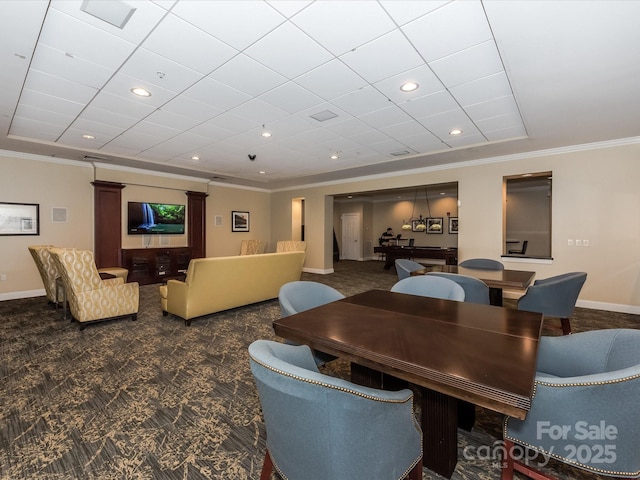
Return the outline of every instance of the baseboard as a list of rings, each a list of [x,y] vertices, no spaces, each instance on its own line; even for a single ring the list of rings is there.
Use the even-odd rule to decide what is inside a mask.
[[[334,273],[334,269],[333,268],[327,269],[319,269],[307,268],[303,268],[302,271],[306,273],[323,274],[329,274]]]
[[[14,292],[0,293],[0,301],[19,299],[26,298],[37,297],[46,295],[45,289],[40,289],[38,290],[22,291]]]
[[[640,315],[640,306],[633,305],[615,304],[602,302],[598,302],[585,300],[578,300],[575,306],[583,308],[608,311],[622,313]]]

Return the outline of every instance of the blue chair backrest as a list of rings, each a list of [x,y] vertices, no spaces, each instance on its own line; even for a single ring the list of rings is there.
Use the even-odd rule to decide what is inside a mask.
[[[338,300],[345,298],[345,296],[330,286],[316,282],[308,281],[296,281],[285,284],[280,288],[278,297],[281,309],[281,315],[285,317]]]
[[[465,292],[464,302],[483,304],[489,305],[490,303],[489,287],[483,281],[476,278],[464,275],[440,272],[429,272],[427,276],[436,276],[446,278],[455,282],[463,288]]]
[[[421,276],[415,276],[406,278],[397,282],[391,289],[392,292],[409,294],[442,299],[461,301],[465,301],[465,291],[460,285],[453,281],[446,278],[429,275],[423,275]]]
[[[481,258],[475,258],[473,259],[469,259],[464,261],[459,264],[460,267],[469,268],[483,269],[488,270],[504,270],[504,265],[499,261],[491,259]]]
[[[420,270],[425,268],[424,266],[414,261],[407,259],[395,259],[395,265],[397,274],[399,280],[409,277],[412,271]]]
[[[537,280],[528,288],[526,293],[518,301],[518,309],[528,311],[542,313],[547,316],[562,318],[570,318],[582,287],[586,280],[587,273],[583,272],[572,272],[552,277],[545,279]]]

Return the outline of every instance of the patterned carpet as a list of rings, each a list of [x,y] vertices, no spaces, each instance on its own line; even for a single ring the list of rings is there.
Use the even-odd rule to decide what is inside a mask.
[[[257,338],[275,339],[270,323],[280,315],[277,299],[196,319],[189,328],[176,317],[162,317],[157,286],[143,286],[141,292],[139,320],[116,320],[88,326],[83,332],[67,320],[42,297],[0,302],[0,479],[235,479],[258,479],[266,444],[259,403],[248,363],[247,346]],[[500,436],[500,415],[478,408],[478,422],[472,433],[459,433],[459,461],[453,479],[497,479],[500,473],[495,460],[465,453],[492,446]],[[335,265],[335,275],[303,274],[303,279],[324,282],[349,295],[375,288],[389,289],[396,281],[395,271],[384,271],[380,262],[340,262]],[[639,328],[639,316],[575,309],[574,331],[618,327]],[[549,467],[563,478],[584,479],[597,477],[553,465]],[[348,375],[348,366],[339,360],[327,366],[327,374]],[[442,479],[425,469],[424,479]]]

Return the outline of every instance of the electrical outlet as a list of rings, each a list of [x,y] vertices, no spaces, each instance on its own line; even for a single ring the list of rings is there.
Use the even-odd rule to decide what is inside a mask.
[[[7,274],[5,273],[1,273],[0,276],[0,281],[6,281],[7,279]]]
[[[578,247],[582,246],[582,240],[578,239],[575,240],[575,245]]]
[[[573,239],[568,239],[567,241],[567,245],[570,247],[574,246],[574,243]]]

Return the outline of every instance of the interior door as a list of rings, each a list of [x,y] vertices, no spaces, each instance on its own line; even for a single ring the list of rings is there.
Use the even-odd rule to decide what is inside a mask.
[[[341,259],[350,260],[360,260],[362,255],[360,234],[361,228],[360,213],[350,213],[341,215],[342,233],[342,237]]]

